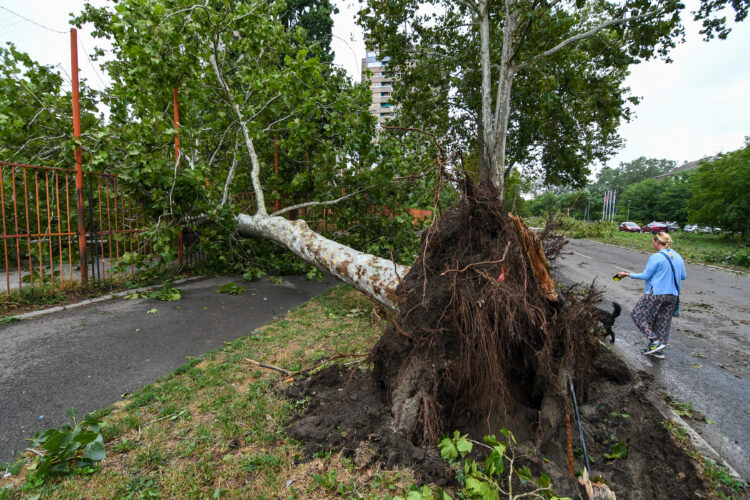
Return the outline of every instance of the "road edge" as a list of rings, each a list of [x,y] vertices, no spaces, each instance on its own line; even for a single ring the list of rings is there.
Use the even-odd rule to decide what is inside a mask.
[[[703,456],[712,460],[717,464],[726,468],[728,473],[735,478],[745,482],[744,478],[728,463],[721,456],[708,442],[683,419],[653,390],[646,391],[645,396],[655,409],[660,412],[663,417],[675,423],[685,429],[689,437],[691,444],[695,450]]]

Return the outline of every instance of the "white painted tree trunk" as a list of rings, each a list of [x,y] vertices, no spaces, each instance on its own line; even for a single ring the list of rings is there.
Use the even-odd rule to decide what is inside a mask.
[[[303,260],[355,287],[389,309],[396,311],[395,293],[400,279],[406,275],[410,268],[385,259],[361,252],[328,239],[311,230],[303,219],[292,221],[277,216],[240,214],[237,218],[238,228],[241,235],[248,237],[260,237],[274,242],[290,250]]]

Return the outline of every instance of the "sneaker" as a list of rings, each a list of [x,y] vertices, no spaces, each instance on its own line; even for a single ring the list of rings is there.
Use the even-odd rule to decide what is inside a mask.
[[[649,347],[644,351],[643,352],[644,355],[653,355],[658,352],[662,350],[666,347],[666,344],[655,342],[654,343],[650,343]]]

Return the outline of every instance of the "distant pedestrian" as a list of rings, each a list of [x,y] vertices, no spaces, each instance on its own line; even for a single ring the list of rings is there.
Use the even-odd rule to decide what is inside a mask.
[[[681,280],[686,280],[686,273],[683,259],[677,252],[672,249],[672,240],[669,234],[664,232],[660,232],[653,235],[652,246],[658,252],[651,255],[643,273],[633,274],[624,271],[617,274],[620,278],[628,276],[633,279],[645,279],[645,293],[638,301],[633,309],[631,316],[636,325],[649,341],[649,346],[642,354],[651,355],[660,359],[664,358],[662,351],[668,343],[672,317],[679,315],[679,299]]]

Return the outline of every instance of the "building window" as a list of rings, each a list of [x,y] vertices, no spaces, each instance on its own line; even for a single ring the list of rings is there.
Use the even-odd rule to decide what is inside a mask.
[[[381,92],[380,95],[381,97],[385,97],[390,96],[390,92]]]
[[[391,103],[385,102],[379,104],[381,108],[386,108],[391,107]]]

